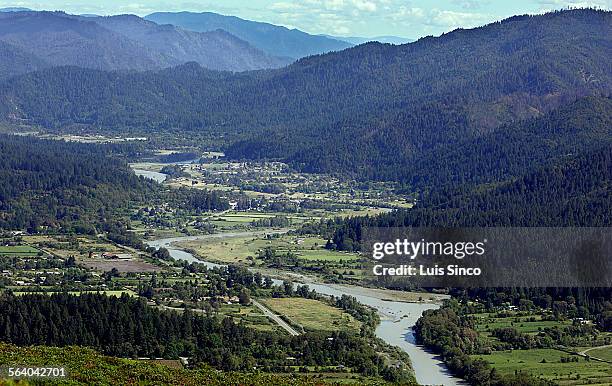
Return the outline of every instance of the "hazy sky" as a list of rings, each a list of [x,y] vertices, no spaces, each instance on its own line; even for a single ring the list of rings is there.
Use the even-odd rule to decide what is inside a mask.
[[[23,1],[9,2],[0,0],[0,7],[18,6],[41,10],[64,10],[70,13],[93,13],[102,15],[131,13],[143,16],[156,11],[209,11],[298,28],[311,33],[324,33],[348,36],[363,36],[392,35],[415,38],[427,35],[437,35],[459,27],[474,27],[517,14],[538,13],[548,10],[569,7],[580,7],[589,6],[612,10],[612,0],[441,0],[437,1],[417,0],[303,0],[299,1],[281,0],[220,0],[214,1],[172,0],[72,0],[68,1],[50,0],[42,2],[36,1]]]

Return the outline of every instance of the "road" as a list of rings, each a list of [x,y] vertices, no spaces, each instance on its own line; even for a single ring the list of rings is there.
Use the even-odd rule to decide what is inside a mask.
[[[267,317],[271,319],[288,332],[290,335],[294,336],[301,335],[281,318],[256,300],[252,299],[253,304],[261,310]]]
[[[607,360],[591,356],[588,354],[586,354],[590,351],[597,349],[601,349],[608,348],[612,347],[612,345],[606,345],[602,346],[592,347],[577,353],[577,354],[582,356],[584,357],[589,356],[590,358],[591,359],[604,362],[608,362],[609,363]]]

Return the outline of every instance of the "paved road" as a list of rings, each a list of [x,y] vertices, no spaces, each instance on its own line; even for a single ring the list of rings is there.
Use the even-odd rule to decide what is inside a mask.
[[[263,305],[255,300],[252,299],[253,304],[261,310],[267,317],[271,319],[288,332],[290,335],[294,336],[301,335],[288,324],[281,318]]]

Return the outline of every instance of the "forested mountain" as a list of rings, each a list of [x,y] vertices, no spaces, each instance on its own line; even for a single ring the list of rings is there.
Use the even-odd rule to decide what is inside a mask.
[[[272,55],[283,57],[300,58],[307,56],[333,51],[338,51],[352,46],[352,44],[337,38],[309,34],[296,29],[292,29],[267,23],[246,20],[233,16],[227,16],[209,12],[198,13],[186,12],[158,12],[149,15],[144,18],[159,24],[172,24],[191,31],[206,32],[221,29],[231,34]]]
[[[33,12],[10,12],[0,13],[0,42],[10,45],[28,60],[19,57],[14,70],[0,72],[0,76],[6,77],[45,67],[37,63],[46,63],[53,66],[69,65],[102,70],[148,70],[165,68],[195,61],[207,69],[239,71],[280,67],[292,62],[287,58],[275,57],[257,49],[234,36],[222,31],[199,33],[188,31],[169,25],[161,26],[133,15],[126,15],[107,17],[87,17],[71,15],[61,12]]]
[[[50,65],[36,56],[20,49],[6,42],[0,41],[0,79],[8,78],[13,76],[18,75],[48,67]]]
[[[519,16],[471,30],[457,30],[437,38],[429,37],[410,44],[398,46],[370,43],[343,51],[303,59],[283,69],[233,75],[210,72],[192,64],[162,71],[139,74],[110,73],[70,68],[50,69],[22,76],[0,87],[3,115],[49,126],[85,124],[97,127],[222,131],[224,135],[241,132],[234,144],[225,151],[232,158],[282,158],[307,171],[350,172],[361,178],[410,180],[416,161],[424,156],[442,154],[451,146],[492,134],[504,124],[539,116],[585,95],[609,95],[612,89],[612,12],[590,10],[570,10],[535,16]]]
[[[120,35],[106,29],[88,19],[73,17],[62,12],[6,12],[0,14],[0,40],[11,44],[26,52],[43,60],[51,65],[74,65],[82,67],[108,70],[115,69],[129,69],[142,70],[163,67],[164,63],[163,59],[145,47]]]
[[[529,226],[612,226],[612,99],[588,97],[553,111],[541,117],[505,126],[475,140],[459,142],[445,152],[435,153],[417,161],[415,173],[407,179],[412,182],[411,188],[421,192],[414,208],[373,217],[364,217],[333,221],[325,226],[334,230],[330,247],[345,250],[360,249],[363,228],[368,226],[399,227],[407,226],[452,227]]]
[[[510,181],[489,187],[465,186],[461,189],[442,191],[435,190],[422,198],[415,208],[408,210],[402,210],[374,217],[357,217],[328,224],[334,231],[332,248],[351,251],[360,249],[363,228],[368,227],[484,227],[507,226],[612,226],[612,146],[608,145],[602,149],[574,157],[570,157],[562,163],[545,167]]]
[[[139,43],[164,57],[169,64],[176,65],[191,62],[196,62],[207,69],[237,71],[252,70],[266,68],[277,68],[289,64],[292,60],[288,58],[275,57],[260,50],[231,34],[219,29],[203,33],[184,30],[173,25],[160,25],[133,15],[120,15],[105,17],[92,17],[91,20],[108,29]]]
[[[437,189],[467,185],[491,184],[510,180],[542,166],[565,162],[569,158],[612,144],[612,99],[605,97],[586,97],[554,110],[539,117],[507,124],[476,138],[467,138],[440,148],[415,160],[414,167],[407,170],[404,179],[411,187],[423,190],[433,188]]]

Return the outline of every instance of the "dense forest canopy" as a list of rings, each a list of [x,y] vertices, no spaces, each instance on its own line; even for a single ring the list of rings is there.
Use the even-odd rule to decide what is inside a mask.
[[[405,179],[404,171],[424,154],[439,154],[449,145],[465,139],[475,139],[507,122],[536,116],[584,95],[609,95],[611,88],[612,12],[592,10],[570,10],[535,16],[519,16],[471,30],[457,30],[436,38],[426,37],[414,43],[398,46],[370,43],[340,52],[305,58],[283,69],[236,74],[211,72],[193,63],[158,72],[134,73],[105,72],[68,67],[48,69],[14,78],[0,87],[1,109],[4,118],[54,127],[77,124],[116,130],[123,128],[192,131],[229,134],[235,143],[224,150],[233,158],[282,158],[308,171],[335,171],[352,172],[362,178]]]
[[[113,211],[127,207],[129,201],[139,201],[154,190],[154,184],[136,176],[122,159],[121,148],[114,146],[96,145],[43,140],[20,136],[0,135],[0,228],[39,230],[46,228],[59,228],[66,227],[86,233],[94,232],[97,225],[102,232],[103,224],[109,224]]]
[[[123,243],[141,245],[129,231],[128,210],[153,202],[163,202],[189,210],[200,212],[228,209],[228,199],[213,191],[192,189],[168,189],[145,178],[136,176],[125,160],[138,155],[141,150],[138,144],[101,145],[38,139],[26,136],[0,135],[0,229],[27,230],[32,232],[51,231],[74,232],[85,234],[94,234],[105,232],[113,239]]]
[[[64,294],[49,295],[30,295],[19,297],[3,295],[0,300],[0,340],[22,346],[34,345],[63,346],[75,345],[93,347],[107,354],[122,357],[159,357],[176,359],[180,356],[188,356],[196,363],[206,363],[226,371],[234,370],[251,371],[254,367],[268,371],[283,371],[286,365],[318,366],[341,364],[348,366],[365,375],[385,375],[388,370],[383,359],[367,341],[366,337],[346,332],[311,332],[296,336],[256,330],[234,322],[231,318],[222,318],[200,315],[188,310],[181,313],[173,311],[164,311],[148,306],[144,300],[125,295],[119,298],[95,294],[83,294],[79,296]]]

